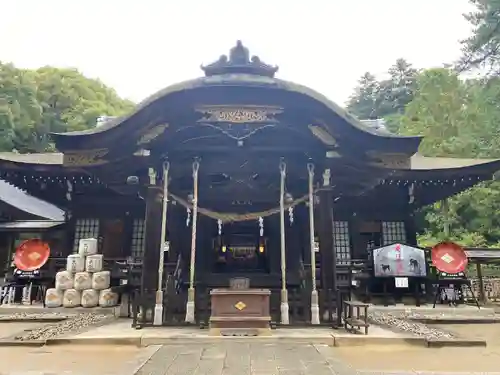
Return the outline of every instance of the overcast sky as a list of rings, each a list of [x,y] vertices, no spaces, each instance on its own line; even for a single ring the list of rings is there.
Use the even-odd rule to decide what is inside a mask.
[[[199,64],[211,62],[230,49],[238,38],[266,63],[279,65],[278,77],[306,85],[321,92],[340,104],[344,104],[360,76],[367,71],[380,75],[399,57],[403,57],[419,68],[435,67],[455,60],[460,54],[459,40],[468,36],[471,29],[461,14],[471,9],[466,0],[224,0],[2,0],[0,10],[0,61],[12,62],[21,67],[34,68],[46,65],[77,68],[89,77],[99,78],[106,84],[116,89],[120,95],[137,102],[170,84],[201,75]]]

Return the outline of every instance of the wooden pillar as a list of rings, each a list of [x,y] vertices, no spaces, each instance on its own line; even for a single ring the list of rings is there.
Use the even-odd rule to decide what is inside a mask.
[[[368,257],[367,248],[367,241],[362,239],[361,232],[361,221],[356,214],[349,221],[349,229],[351,238],[352,248],[351,255],[351,259],[365,259]]]
[[[480,262],[476,263],[476,268],[478,281],[479,287],[479,298],[482,304],[486,304],[487,302],[484,285],[482,271],[482,266]]]
[[[141,283],[141,293],[155,293],[157,288],[159,259],[158,254],[160,248],[161,234],[162,200],[163,200],[161,188],[154,185],[147,186],[146,199],[145,232],[145,248],[143,258],[143,263]]]
[[[333,198],[331,190],[319,191],[318,220],[319,249],[321,256],[321,276],[323,289],[336,289],[336,253],[334,245],[333,210]]]
[[[309,216],[308,218],[309,213],[307,209],[302,205],[297,206],[298,219],[298,223],[300,230],[298,230],[300,236],[301,256],[302,254],[303,263],[307,265],[311,265],[310,239],[309,237],[310,235],[309,231],[310,229],[309,220]]]
[[[132,256],[131,250],[132,246],[133,228],[133,218],[128,211],[125,215],[124,220],[124,224],[123,245],[123,256],[126,257]]]
[[[413,213],[410,213],[408,217],[405,221],[405,225],[406,239],[407,244],[411,246],[418,246],[417,235],[417,231],[415,221],[415,217]]]
[[[301,254],[300,227],[300,223],[297,219],[296,213],[294,211],[294,221],[291,225],[289,221],[286,224],[286,229],[285,233],[288,240],[287,243],[287,254],[286,261],[287,273],[293,280],[297,279],[295,277],[298,273],[300,266]]]
[[[280,236],[279,219],[276,214],[265,218],[264,221],[264,234],[268,239],[268,249],[273,249],[267,252],[268,259],[270,271],[271,274],[275,275],[279,275],[280,271],[280,254],[279,250],[280,242]]]
[[[172,204],[171,208],[168,212],[167,227],[168,239],[170,243],[170,246],[168,254],[166,254],[168,263],[176,262],[178,255],[180,252],[180,241],[181,229],[179,225],[180,220],[180,216],[176,205]]]

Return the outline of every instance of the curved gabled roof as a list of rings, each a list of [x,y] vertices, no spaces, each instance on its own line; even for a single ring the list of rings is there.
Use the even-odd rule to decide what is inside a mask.
[[[264,87],[277,89],[300,94],[322,104],[353,127],[364,132],[383,138],[396,138],[420,142],[423,137],[415,136],[401,136],[385,131],[380,131],[375,127],[371,126],[358,119],[347,111],[320,93],[306,86],[272,77],[256,76],[249,74],[228,74],[226,75],[202,77],[174,84],[167,87],[150,96],[136,106],[134,110],[130,114],[112,119],[100,126],[92,129],[63,133],[54,133],[59,137],[65,137],[98,134],[108,131],[119,126],[153,103],[170,95],[178,92],[195,89],[200,87],[217,86],[224,84],[230,85],[253,86],[258,85]]]
[[[315,108],[320,110],[322,114],[331,113],[330,119],[318,119],[329,123],[324,124],[330,133],[335,134],[335,128],[344,130],[354,129],[352,135],[361,134],[370,144],[371,140],[379,145],[375,148],[391,150],[409,155],[416,152],[422,138],[401,136],[386,132],[365,124],[355,117],[320,93],[310,88],[296,83],[275,78],[274,75],[278,68],[264,63],[256,56],[250,57],[248,50],[239,42],[231,51],[229,57],[224,55],[217,61],[202,68],[206,76],[178,83],[161,90],[140,103],[133,112],[125,116],[113,119],[98,127],[92,129],[67,133],[54,133],[57,147],[62,150],[78,147],[75,137],[87,140],[93,139],[97,136],[108,132],[113,133],[119,128],[128,129],[137,129],[137,126],[147,126],[146,122],[154,120],[153,115],[149,116],[145,113],[148,109],[159,108],[153,104],[175,97],[185,92],[213,87],[244,88],[262,89],[277,95],[275,100],[279,103],[269,103],[279,105],[280,98],[284,101],[293,97],[298,98],[308,104],[312,111],[310,120],[314,122]],[[293,94],[288,96],[284,93]]]

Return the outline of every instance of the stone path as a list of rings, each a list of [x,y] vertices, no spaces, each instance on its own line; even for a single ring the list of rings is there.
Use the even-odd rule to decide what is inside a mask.
[[[166,345],[143,348],[121,347],[50,347],[33,349],[13,348],[0,348],[0,375],[173,375],[480,375],[500,375],[500,372],[443,372],[421,371],[377,371],[369,370],[357,371],[349,367],[339,359],[339,354],[336,349],[325,345],[292,344],[284,342],[277,344],[226,342],[213,344]],[[351,347],[352,350],[368,350],[360,347]]]
[[[55,346],[35,348],[19,347],[0,347],[0,375],[132,375],[160,348],[152,346],[146,348],[91,345],[93,346]]]
[[[339,360],[334,348],[323,345],[289,344],[285,343],[281,344],[221,343],[217,344],[181,345],[166,345],[160,348],[142,368],[138,371],[136,375],[500,375],[500,372],[440,372],[418,371],[374,371],[370,370],[356,371]],[[354,346],[351,350],[364,350]]]
[[[361,371],[357,373],[360,375],[500,375],[500,372],[439,372],[417,371],[388,371],[390,372],[382,371]]]
[[[192,345],[165,345],[139,370],[138,375],[354,375],[358,373],[349,368],[336,359],[332,348],[325,345],[287,344],[238,343],[222,342],[218,344]]]

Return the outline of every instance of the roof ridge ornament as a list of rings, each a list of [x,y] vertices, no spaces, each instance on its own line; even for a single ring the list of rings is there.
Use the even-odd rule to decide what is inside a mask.
[[[226,74],[238,73],[265,76],[273,78],[279,68],[276,66],[269,65],[261,61],[258,56],[250,56],[249,50],[243,44],[239,39],[229,53],[229,59],[227,55],[221,55],[218,60],[206,66],[202,65],[201,68],[204,72],[206,76],[210,76]]]

